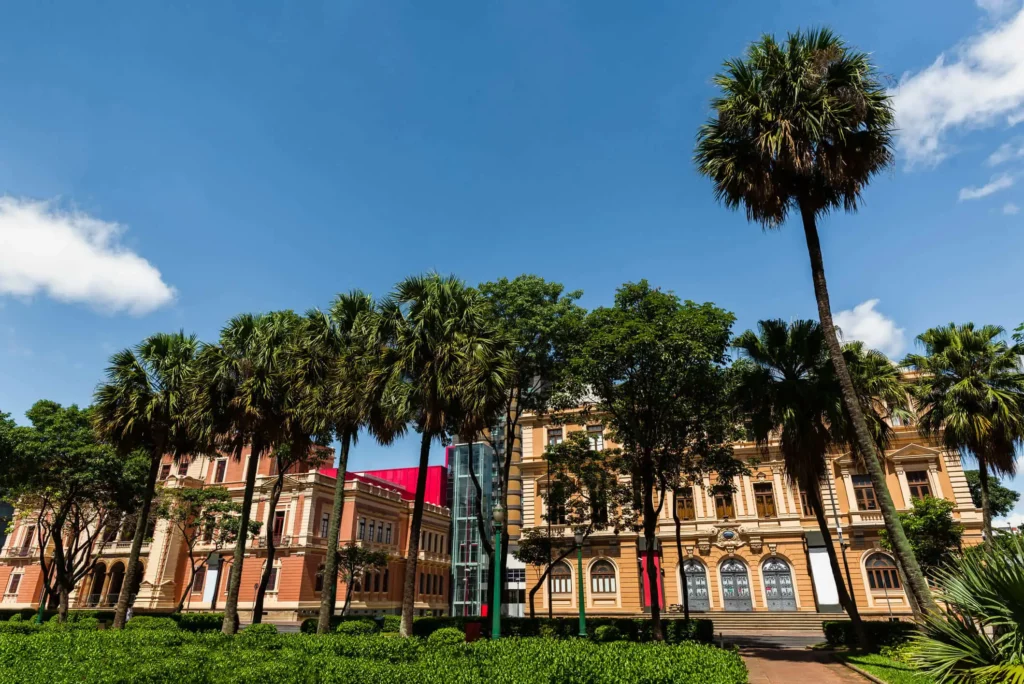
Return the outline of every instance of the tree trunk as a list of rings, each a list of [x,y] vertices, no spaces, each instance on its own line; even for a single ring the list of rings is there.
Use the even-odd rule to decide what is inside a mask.
[[[197,572],[196,565],[190,554],[190,564],[191,570],[189,582],[185,585],[185,589],[180,599],[179,603],[175,612],[179,614],[183,612],[187,598],[191,595],[192,590]]]
[[[129,554],[127,566],[115,610],[113,629],[122,629],[125,624],[129,606],[133,599],[130,595],[137,583],[137,575],[139,571],[139,564],[138,560],[148,527],[149,517],[152,501],[155,495],[155,488],[163,453],[162,447],[151,454],[151,464],[145,492]]]
[[[837,587],[840,604],[846,611],[851,621],[858,644],[863,648],[869,647],[865,630],[853,592],[852,586],[848,587],[841,570],[816,482],[803,487],[806,492],[808,504],[815,516],[825,545],[835,583]],[[849,566],[846,570],[849,577]]]
[[[321,604],[317,628],[317,634],[330,633],[331,621],[336,607],[338,568],[338,547],[340,539],[340,530],[344,508],[344,492],[350,446],[353,434],[347,430],[342,436],[331,518],[329,524]]]
[[[992,544],[992,527],[989,485],[989,475],[987,471],[987,463],[985,457],[977,457],[979,465],[979,484],[983,516],[983,531],[986,548],[991,552]]]
[[[672,508],[675,527],[675,537],[678,560],[677,562],[681,580],[682,603],[684,612],[684,620],[688,622],[690,618],[688,592],[688,583],[685,570],[682,546],[681,541],[681,521],[678,514],[678,509],[674,500]]]
[[[657,526],[657,516],[653,501],[653,480],[647,481],[651,478],[645,477],[643,487],[643,526],[647,557],[646,561],[647,577],[651,599],[650,603],[652,626],[652,638],[656,641],[664,641],[662,629],[658,570],[653,561],[657,542],[656,530]]]
[[[416,574],[425,497],[427,473],[432,435],[424,430],[421,439],[421,443],[419,467],[409,539],[405,571],[400,634],[404,637],[411,637],[413,633],[413,616],[415,608],[416,588]]]
[[[65,586],[61,585],[58,593],[59,597],[58,610],[58,622],[63,623],[67,623],[69,608],[69,591]]]
[[[533,619],[535,615],[535,595],[543,584],[549,577],[554,563],[560,562],[565,559],[574,548],[572,546],[564,552],[556,559],[552,559],[552,562],[547,565],[545,570],[542,574],[538,581],[530,591],[529,594],[530,618]],[[550,587],[549,583],[548,604],[552,606]]]
[[[228,592],[225,604],[225,615],[222,627],[222,632],[229,635],[237,633],[239,620],[238,611],[238,601],[251,513],[252,503],[259,459],[263,449],[261,444],[254,438],[248,463],[246,469],[246,475],[242,506],[239,517],[239,529],[232,560],[228,586]]]
[[[801,204],[802,220],[811,264],[812,276],[821,326],[841,388],[844,405],[850,415],[853,426],[857,448],[861,453],[873,485],[885,526],[895,554],[902,563],[908,576],[909,588],[916,595],[919,605],[927,612],[937,612],[937,607],[931,595],[923,574],[900,522],[886,482],[884,467],[884,455],[879,455],[869,430],[837,337],[832,317],[820,245],[813,210]]]
[[[349,607],[354,585],[354,579],[352,579],[347,583],[345,600],[340,614],[342,618],[346,615],[348,607]]]
[[[252,624],[261,624],[262,616],[266,593],[271,575],[276,554],[276,544],[272,527],[267,532],[267,556],[254,602]],[[271,520],[272,522],[283,487],[285,473],[279,464],[277,478],[274,483],[268,505]]]

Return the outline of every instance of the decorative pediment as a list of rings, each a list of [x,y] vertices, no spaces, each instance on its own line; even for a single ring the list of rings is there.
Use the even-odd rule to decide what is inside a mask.
[[[942,450],[915,443],[911,443],[897,450],[886,453],[886,460],[898,464],[912,462],[932,462],[937,463],[941,461],[943,454]],[[859,462],[854,456],[852,452],[846,452],[835,458],[834,462],[844,469],[850,469],[856,467]]]
[[[753,553],[761,554],[763,543],[761,534],[744,529],[740,523],[736,522],[723,521],[716,524],[713,529],[713,533],[707,541],[708,550],[713,545],[731,555],[744,546],[748,546]],[[703,547],[703,541],[698,543]]]

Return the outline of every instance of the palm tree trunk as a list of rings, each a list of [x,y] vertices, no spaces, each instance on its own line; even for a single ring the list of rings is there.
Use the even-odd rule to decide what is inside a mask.
[[[127,568],[116,606],[112,629],[122,629],[125,624],[130,602],[132,598],[130,594],[135,587],[139,568],[138,560],[147,529],[152,501],[155,495],[155,488],[163,453],[163,448],[154,451],[151,455],[151,464],[145,492],[129,554]]]
[[[424,431],[421,438],[421,443],[419,467],[412,520],[410,530],[405,571],[400,634],[404,637],[411,637],[413,633],[413,616],[415,608],[416,588],[416,575],[426,488],[427,473],[432,436],[429,432]]]
[[[317,630],[318,634],[330,633],[330,625],[336,606],[338,570],[338,548],[340,537],[340,529],[344,508],[344,492],[350,446],[353,434],[347,430],[342,436],[332,512],[328,530],[327,553],[325,561],[324,580]]]
[[[684,620],[688,622],[690,618],[688,592],[688,585],[685,571],[681,540],[681,521],[678,514],[678,509],[674,500],[672,508],[675,527],[675,538],[678,558],[677,562],[681,580],[682,603],[684,611]]]
[[[653,561],[657,542],[656,532],[657,526],[657,517],[656,510],[653,504],[653,476],[645,475],[643,500],[643,526],[647,557],[646,561],[647,577],[649,586],[652,627],[652,637],[654,641],[664,641],[662,629],[658,570]],[[585,600],[581,595],[578,600]]]
[[[844,579],[839,563],[828,522],[826,518],[817,483],[807,483],[811,486],[802,487],[806,492],[808,504],[814,514],[824,541],[841,607],[845,609],[851,621],[859,647],[865,648],[869,646],[866,633],[852,589]],[[846,571],[849,578],[849,566]]]
[[[837,337],[832,317],[819,239],[813,210],[801,203],[801,214],[811,265],[812,277],[821,326],[840,385],[844,404],[852,420],[857,448],[861,453],[873,485],[885,526],[893,547],[894,553],[901,562],[908,576],[909,589],[916,595],[919,605],[927,612],[937,612],[937,607],[931,595],[926,581],[901,524],[886,483],[883,457],[877,453],[876,446],[869,430]]]
[[[276,545],[273,528],[266,533],[267,545],[267,556],[254,602],[252,624],[261,624],[262,616],[266,593],[271,575],[276,554]],[[272,488],[268,506],[272,521],[283,487],[285,473],[283,469],[278,466],[278,475]]]
[[[983,519],[983,523],[984,543],[989,551],[992,547],[992,526],[990,500],[988,467],[985,457],[977,457],[979,465],[979,480]]]
[[[228,593],[225,603],[225,615],[222,627],[222,633],[230,635],[236,633],[238,625],[238,599],[240,587],[254,491],[259,459],[263,449],[262,445],[258,439],[253,439],[250,456],[246,469],[246,475],[242,506],[239,517],[239,529],[233,555],[228,587]]]

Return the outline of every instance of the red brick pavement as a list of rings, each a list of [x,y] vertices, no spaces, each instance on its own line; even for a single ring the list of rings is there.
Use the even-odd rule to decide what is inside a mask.
[[[868,680],[839,663],[834,661],[829,654],[799,649],[773,649],[747,648],[741,650],[741,654],[748,668],[750,684],[777,684],[786,683],[825,684],[865,684]]]

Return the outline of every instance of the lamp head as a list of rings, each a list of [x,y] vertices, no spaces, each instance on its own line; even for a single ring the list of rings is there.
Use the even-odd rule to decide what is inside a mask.
[[[584,536],[582,531],[577,530],[574,534],[574,539],[577,546],[583,545],[582,544]]]
[[[494,523],[499,526],[503,524],[505,520],[505,509],[500,503],[496,503],[492,511],[492,518]]]

